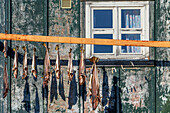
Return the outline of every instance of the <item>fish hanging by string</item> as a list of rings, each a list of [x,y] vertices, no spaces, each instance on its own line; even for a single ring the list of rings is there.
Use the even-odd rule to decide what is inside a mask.
[[[36,48],[35,49],[34,47],[33,52],[32,65],[32,71],[31,71],[34,77],[37,78],[36,65],[36,60],[35,56]]]
[[[3,48],[4,57],[7,58],[8,45],[8,44],[7,40],[4,40],[4,50]]]
[[[44,78],[43,83],[43,87],[47,86],[48,84],[48,82],[50,78],[50,62],[48,49],[45,43],[43,43],[43,45],[46,49],[46,52],[44,62],[44,75],[43,80]]]
[[[90,59],[93,63],[93,67],[92,70],[93,68],[92,73],[92,85],[91,83],[92,87],[91,85],[92,89],[92,95],[90,96],[92,96],[90,100],[91,101],[93,110],[95,110],[97,107],[100,101],[99,86],[98,74],[98,70],[96,64],[97,63],[99,59],[95,57],[93,57]]]
[[[68,70],[67,68],[68,76],[69,80],[71,81],[73,77],[73,69],[72,56],[72,52],[71,54],[72,50],[70,47],[69,57],[68,62]]]
[[[17,78],[18,72],[18,52],[17,52],[19,47],[18,46],[12,50],[15,51],[14,61],[12,70],[15,78]]]
[[[89,94],[88,92],[87,96],[92,96],[92,83],[93,73],[90,74],[89,87]],[[92,65],[92,69],[93,71],[93,67]]]
[[[26,46],[21,47],[23,48],[24,52],[23,66],[23,74],[22,79],[25,79],[26,78],[28,74],[28,70],[27,57],[27,50]]]
[[[89,88],[89,94],[88,92],[87,96],[91,96],[92,94],[92,80],[93,74],[90,75]],[[93,67],[92,66],[92,68],[93,68]]]
[[[88,96],[92,96],[92,80],[93,74],[90,74],[89,84],[88,85],[89,91],[87,95]],[[92,67],[93,69],[93,66]]]
[[[3,84],[3,98],[5,98],[7,96],[9,87],[8,84],[8,78],[7,67],[7,63],[5,61],[4,71]]]
[[[60,60],[59,49],[59,45],[56,45],[57,54],[56,59],[56,63],[55,67],[56,77],[58,80],[60,77],[61,71],[60,64]]]
[[[85,83],[85,77],[86,79],[85,70],[84,55],[84,52],[83,47],[82,45],[81,49],[80,53],[81,51],[80,59],[79,72],[79,84],[82,85]]]

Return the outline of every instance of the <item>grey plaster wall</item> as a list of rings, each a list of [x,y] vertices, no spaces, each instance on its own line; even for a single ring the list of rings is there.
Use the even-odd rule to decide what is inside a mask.
[[[6,112],[7,112],[7,99],[3,99],[3,73],[5,60],[4,56],[2,52],[0,52],[0,63],[1,61],[0,66],[0,85],[1,83],[0,88],[0,112],[3,112],[1,113]],[[4,33],[5,31],[5,0],[1,0],[0,3],[0,33]],[[0,40],[0,44],[3,45],[3,40]],[[3,50],[3,48],[0,49]]]
[[[37,51],[36,52],[37,59],[43,59],[45,54],[45,49],[41,44],[43,43],[34,42],[30,42],[12,41],[12,47],[10,48],[16,48],[14,47],[19,46],[19,50],[18,51],[19,55],[18,70],[18,77],[19,78],[15,79],[12,73],[11,77],[11,81],[12,79],[11,86],[11,106],[12,112],[36,112],[36,113],[40,112],[42,113],[44,110],[45,99],[43,99],[42,91],[42,86],[43,78],[42,80],[43,72],[43,65],[38,65],[38,61],[37,64],[37,72],[38,70],[37,77],[38,75],[37,80],[32,76],[31,71],[31,60],[30,60],[29,64],[30,64],[28,68],[29,72],[28,78],[26,80],[22,80],[23,68],[23,58],[24,52],[22,48],[22,46],[27,46],[28,54],[28,59],[33,59],[32,58],[33,52],[33,48],[35,47]],[[12,0],[12,23],[11,21],[12,27],[12,33],[15,34],[20,34],[39,35],[43,35],[43,30],[44,32],[43,25],[44,25],[43,20],[43,4],[44,4],[43,0]],[[11,68],[13,64],[13,58],[12,61]]]
[[[38,61],[43,61],[45,53],[45,49],[41,44],[43,43],[33,42],[28,42],[12,41],[11,49],[19,45],[19,71],[17,80],[13,76],[13,74],[10,75],[11,83],[11,91],[6,99],[2,99],[3,85],[0,86],[0,112],[11,112],[17,113],[20,112],[32,112],[41,113],[47,111],[47,102],[50,102],[49,111],[52,112],[92,112],[89,98],[86,94],[88,93],[88,84],[91,71],[91,67],[86,67],[86,75],[87,73],[86,84],[83,86],[79,87],[78,82],[78,67],[80,55],[79,45],[75,44],[59,44],[60,48],[61,60],[67,60],[69,49],[73,48],[73,59],[76,60],[74,68],[75,72],[75,76],[72,82],[68,82],[67,71],[67,66],[62,66],[62,74],[60,80],[56,80],[54,73],[51,77],[50,85],[51,91],[51,98],[48,99],[46,93],[42,88],[43,77],[43,63],[37,62],[38,77],[36,81],[30,73],[31,65],[29,65],[29,75],[27,80],[22,80],[22,61],[24,52],[21,47],[26,45],[28,48],[28,58],[32,59],[32,51],[34,47],[37,48],[36,54]],[[124,112],[165,112],[170,111],[169,107],[170,99],[170,56],[170,48],[150,48],[151,60],[155,60],[155,64],[159,64],[159,66],[151,67],[131,67],[123,69],[118,67],[98,67],[99,71],[100,86],[101,102],[98,107],[94,112],[105,112],[109,111]],[[80,2],[77,0],[72,0],[72,9],[62,9],[60,5],[62,1],[58,0],[49,0],[48,11],[48,29],[44,27],[46,17],[44,4],[46,3],[42,0],[18,0],[16,1],[12,0],[12,11],[11,13],[12,19],[11,23],[12,27],[12,33],[17,34],[24,34],[45,35],[44,32],[47,29],[50,36],[63,36],[80,37],[81,32],[81,37],[85,37],[84,27],[85,17],[84,18],[85,10],[84,3],[82,2],[80,7]],[[170,41],[169,22],[169,0],[155,0],[155,16],[154,13],[154,3],[150,2],[150,40]],[[5,0],[0,0],[0,31],[1,33],[5,31]],[[3,84],[3,68],[5,60],[2,52],[0,52],[0,83]],[[56,51],[55,49],[56,43],[49,43],[48,45],[50,53],[50,58],[54,60],[56,56]],[[13,63],[13,57],[11,57],[11,65],[8,65],[8,72],[11,71]],[[54,67],[52,64],[51,68],[51,72],[54,72]],[[1,39],[0,43],[2,46],[3,42]],[[11,52],[12,56],[15,53]],[[2,51],[3,48],[0,49]]]
[[[55,75],[51,78],[55,81],[51,82],[51,86],[56,85],[55,87],[52,87],[52,91],[56,89],[56,94],[55,94],[57,97],[53,99],[50,105],[50,112],[80,112],[79,105],[79,88],[78,71],[78,67],[79,61],[78,63],[80,51],[79,46],[78,44],[59,44],[60,50],[60,54],[61,60],[68,60],[68,54],[70,50],[71,47],[72,49],[72,54],[73,60],[76,60],[74,67],[75,74],[73,80],[69,83],[67,72],[67,66],[61,66],[61,72],[62,70],[61,79],[57,81]],[[77,0],[72,0],[71,2],[72,8],[70,9],[62,9],[60,3],[61,5],[61,0],[49,0],[49,35],[51,36],[80,37],[80,27],[79,29],[80,23],[80,8],[79,1]],[[57,52],[55,49],[55,45],[56,47],[57,43],[49,43],[50,53],[50,58],[55,60]],[[56,67],[52,66],[52,70]]]

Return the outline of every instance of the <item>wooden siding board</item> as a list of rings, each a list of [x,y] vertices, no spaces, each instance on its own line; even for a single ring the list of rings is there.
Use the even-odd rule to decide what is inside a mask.
[[[156,55],[155,59],[161,61],[165,61],[160,64],[160,66],[155,67],[156,77],[156,111],[157,113],[161,112],[165,113],[169,111],[170,111],[170,108],[166,106],[170,103],[168,100],[170,97],[170,77],[170,67],[169,67],[167,62],[169,62],[170,60],[170,49],[168,48],[156,48]],[[168,11],[169,6],[169,2],[166,0],[156,0],[155,3],[155,23],[156,21],[155,28],[155,40],[164,41],[170,41],[169,26],[169,17],[170,15]]]
[[[15,48],[17,44],[18,45],[20,46],[19,51],[18,51],[20,55],[19,62],[18,78],[16,79],[11,75],[12,84],[11,85],[11,91],[12,89],[11,96],[12,100],[11,105],[12,112],[28,112],[26,111],[33,112],[43,112],[43,104],[42,89],[42,85],[43,79],[40,77],[42,77],[43,69],[43,65],[37,65],[38,75],[37,81],[36,82],[31,74],[31,65],[28,66],[29,73],[28,78],[27,80],[22,80],[22,72],[23,74],[22,68],[22,64],[24,51],[21,47],[25,45],[27,46],[28,52],[28,58],[32,60],[33,50],[34,46],[37,49],[36,54],[37,58],[40,59],[44,59],[45,52],[45,48],[41,45],[43,43],[29,42],[12,41],[12,48]],[[29,1],[21,0],[19,1],[12,1],[12,33],[21,34],[21,33],[26,34],[32,34],[43,35],[43,7],[43,1],[41,0],[33,0]],[[12,61],[11,68],[13,64],[13,58]],[[27,100],[24,103],[23,100]],[[31,64],[31,62],[28,63]]]
[[[0,111],[1,113],[8,112],[7,109],[8,104],[7,101],[7,96],[4,100],[3,97],[3,83],[4,69],[4,65],[5,61],[7,61],[4,57],[4,55],[1,51],[0,54],[0,85],[1,83],[0,90]],[[0,3],[0,33],[5,33],[5,14],[6,16],[5,7],[5,0],[1,0]],[[3,43],[3,40],[0,40],[1,43]],[[3,48],[0,49],[3,50]]]
[[[68,83],[67,66],[67,62],[66,65],[61,65],[61,69],[62,73],[61,76],[62,80],[55,80],[55,73],[53,78],[54,82],[50,81],[53,83],[50,85],[57,84],[57,86],[53,89],[56,89],[57,95],[57,99],[54,98],[50,105],[50,112],[80,112],[79,103],[79,88],[78,73],[79,57],[80,53],[79,46],[78,44],[61,44],[63,43],[59,44],[60,49],[60,54],[61,60],[68,60],[68,53],[71,47],[72,49],[72,54],[74,62],[73,64],[74,66],[75,73],[74,77],[72,81]],[[79,1],[77,0],[72,0],[72,8],[70,9],[62,9],[61,4],[61,0],[49,0],[49,35],[52,36],[59,36],[76,37],[80,37],[79,32],[80,32],[79,27],[80,18],[79,17],[80,10]],[[54,60],[55,62],[57,52],[55,49],[55,47],[57,43],[49,43],[49,48],[50,58]],[[52,69],[53,71],[55,67],[55,63],[51,63],[53,64]],[[64,94],[62,93],[64,90]]]
[[[5,0],[1,0],[0,3],[0,33],[4,33],[5,31]]]

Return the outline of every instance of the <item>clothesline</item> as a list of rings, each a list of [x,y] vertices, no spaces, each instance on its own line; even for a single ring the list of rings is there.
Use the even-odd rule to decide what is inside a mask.
[[[42,42],[47,42],[58,43],[62,43],[79,44],[86,44],[103,45],[109,45],[126,46],[132,46],[149,47],[170,47],[170,41],[149,41],[133,40],[124,40],[108,39],[100,39],[94,38],[96,39],[90,38],[84,38],[68,37],[51,36],[46,36],[30,35],[26,35],[14,34],[10,34],[0,33],[0,39],[3,40],[8,40],[25,41]]]

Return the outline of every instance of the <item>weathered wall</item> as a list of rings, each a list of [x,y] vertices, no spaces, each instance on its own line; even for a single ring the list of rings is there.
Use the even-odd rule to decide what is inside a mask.
[[[0,66],[0,82],[1,86],[0,87],[0,112],[2,113],[7,111],[7,98],[5,99],[3,99],[3,73],[5,60],[4,56],[2,52],[0,52],[0,63],[1,61]],[[1,0],[0,3],[0,33],[4,33],[5,31],[5,0]],[[0,44],[3,45],[3,40],[0,40]],[[0,48],[2,51],[3,49],[4,48]]]
[[[70,50],[71,47],[73,55],[72,53],[73,60],[76,60],[74,64],[74,69],[75,73],[72,81],[70,82],[68,81],[67,70],[67,66],[62,66],[61,69],[61,78],[60,80],[56,79],[55,74],[53,74],[52,80],[50,85],[55,87],[51,87],[51,93],[51,97],[50,112],[76,112],[78,113],[80,111],[79,106],[79,91],[78,72],[78,62],[80,50],[79,49],[79,45],[75,44],[59,44],[60,50],[60,54],[61,60],[68,60],[68,54]],[[60,3],[61,5],[61,0],[49,0],[49,35],[52,36],[57,36],[76,37],[80,37],[80,29],[79,31],[80,21],[80,9],[79,0],[72,0],[71,4],[73,8],[69,9],[62,9]],[[49,43],[50,53],[50,58],[55,60],[57,51],[56,52],[55,47],[57,43]],[[56,68],[53,65],[52,69]]]
[[[170,108],[168,107],[170,103],[170,69],[169,65],[170,59],[170,48],[156,48],[156,61],[160,62],[161,66],[157,66],[155,69],[156,75],[156,111],[158,112],[162,112],[166,113],[166,112],[170,111]],[[170,30],[169,32],[170,24],[170,15],[169,10],[170,8],[170,4],[168,0],[156,0],[156,12],[155,19],[156,17],[155,34],[155,40],[162,41],[170,41]]]
[[[0,63],[1,61],[0,66],[0,85],[1,83],[0,90],[0,112],[2,113],[7,112],[8,106],[9,108],[9,104],[6,103],[9,102],[9,98],[7,100],[7,98],[3,99],[3,78],[4,72],[3,74],[4,70],[4,66],[5,62],[9,61],[6,59],[8,58],[4,58],[4,54],[1,52],[0,53]],[[0,33],[5,33],[6,26],[5,25],[5,15],[6,17],[5,8],[5,0],[1,0],[0,3]],[[3,40],[0,40],[0,45],[3,47]],[[0,49],[2,52],[3,48],[0,48]],[[9,67],[10,66],[6,67],[9,68]],[[8,98],[9,96],[9,95],[8,93]]]
[[[62,66],[62,74],[60,80],[56,80],[54,73],[51,79],[50,86],[52,86],[50,94],[52,98],[46,99],[46,92],[43,99],[42,79],[43,73],[43,60],[45,53],[44,48],[41,43],[12,41],[12,45],[11,48],[15,48],[19,44],[19,70],[18,77],[16,80],[11,74],[11,91],[6,99],[2,99],[3,85],[0,88],[0,112],[6,112],[9,107],[8,112],[19,112],[38,112],[42,113],[47,111],[47,101],[52,101],[49,107],[50,112],[78,112],[83,111],[87,113],[91,111],[91,105],[89,99],[86,95],[88,92],[88,84],[91,71],[91,67],[86,68],[87,77],[86,81],[86,85],[79,88],[78,81],[78,69],[79,49],[79,45],[75,44],[59,44],[60,48],[61,60],[67,60],[69,49],[73,48],[73,59],[76,60],[74,64],[75,76],[72,82],[68,83],[67,70],[67,66]],[[155,64],[161,66],[151,67],[135,67],[123,69],[117,68],[99,67],[100,93],[102,98],[99,106],[95,112],[101,111],[134,112],[165,112],[170,111],[169,107],[170,91],[170,56],[170,48],[156,48],[156,52],[154,52],[154,48],[150,48],[151,59],[155,60]],[[72,9],[62,9],[60,5],[60,0],[49,0],[48,17],[46,14],[45,4],[44,0],[20,0],[16,1],[12,0],[11,14],[12,18],[11,25],[12,23],[12,33],[20,34],[24,34],[45,35],[44,31],[47,29],[50,36],[65,36],[80,37],[80,31],[81,33],[81,37],[85,37],[84,33],[84,3],[82,3],[81,8],[78,0],[72,0]],[[150,29],[150,39],[153,40],[170,41],[169,24],[169,4],[167,0],[156,0],[156,14],[154,18],[153,12],[154,8],[152,4],[150,7],[150,15],[151,13],[150,21],[153,22],[155,17],[155,34],[154,29]],[[27,80],[22,80],[22,66],[23,54],[24,52],[21,47],[25,45],[28,47],[28,58],[32,59],[32,51],[34,47],[37,48],[36,56],[39,61],[37,63],[38,77],[36,81],[30,73],[31,65],[29,65],[29,75]],[[0,32],[5,32],[5,0],[0,0]],[[3,67],[5,59],[2,52],[0,52],[0,83],[3,84]],[[49,43],[50,57],[51,59],[55,59],[56,53],[55,49],[56,43]],[[13,58],[11,58],[11,66],[8,64],[8,73],[12,68],[13,62]],[[44,27],[44,23],[46,20],[46,15],[48,18],[48,28]],[[54,70],[54,64],[51,68],[52,73]],[[154,23],[149,26],[153,28]],[[1,39],[0,43],[2,46],[3,42]],[[31,59],[28,63],[31,64]],[[81,21],[80,19],[80,15],[81,13]],[[80,92],[83,91],[83,94]],[[3,48],[0,49],[2,51]]]
[[[30,64],[28,68],[29,72],[28,78],[26,80],[22,80],[23,68],[23,58],[24,52],[22,48],[22,46],[27,46],[28,50],[28,59],[31,59],[33,54],[32,55],[34,46],[35,47],[37,51],[36,52],[37,59],[42,59],[44,58],[45,50],[41,43],[29,42],[12,41],[12,47],[10,48],[16,48],[14,47],[19,46],[19,52],[18,50],[19,55],[18,70],[18,77],[16,80],[11,74],[11,81],[12,79],[11,86],[11,106],[12,112],[43,112],[44,110],[43,102],[45,103],[42,96],[42,83],[43,79],[41,78],[43,74],[43,65],[38,65],[39,64],[37,61],[37,66],[38,74],[37,80],[35,80],[31,73],[31,66]],[[15,34],[26,34],[43,35],[43,30],[44,32],[43,25],[43,0],[12,0],[12,14],[11,12],[12,20],[11,22],[12,26],[12,33]],[[13,58],[12,61],[11,68],[13,64]],[[28,63],[31,64],[31,61]]]
[[[132,67],[123,69],[117,67],[115,71],[113,68],[103,67],[99,67],[100,72],[99,76],[100,84],[100,93],[102,97],[102,102],[94,112],[102,111],[111,112],[111,111],[120,112],[157,112],[157,113],[170,111],[168,107],[169,103],[168,99],[170,95],[170,88],[169,84],[170,80],[169,53],[169,48],[156,48],[156,53],[154,48],[150,48],[150,60],[155,60],[156,67]],[[156,6],[156,19],[154,13],[154,2],[150,2],[150,32],[150,40],[155,40],[168,41],[170,40],[169,33],[169,12],[168,14],[169,5],[168,1],[164,0],[158,0],[155,2]],[[85,25],[85,14],[84,9],[85,3],[81,3],[81,37],[85,37],[84,27]],[[89,101],[89,97],[84,96],[84,112],[91,112],[91,105]],[[87,75],[86,88],[85,92],[88,91],[88,83],[90,75],[89,73],[92,68],[87,68],[86,71]],[[102,72],[104,68],[105,72]],[[154,21],[156,22],[154,25]]]

